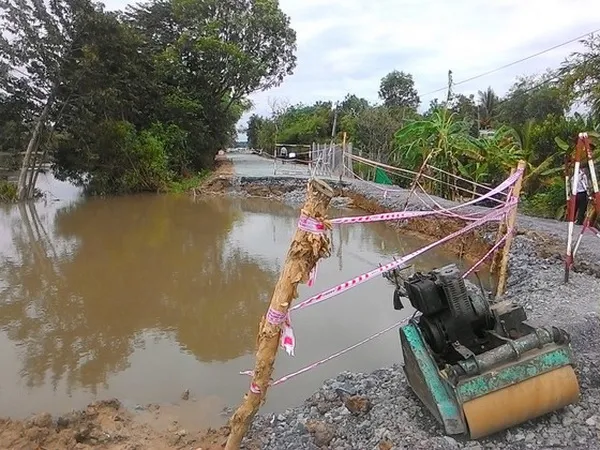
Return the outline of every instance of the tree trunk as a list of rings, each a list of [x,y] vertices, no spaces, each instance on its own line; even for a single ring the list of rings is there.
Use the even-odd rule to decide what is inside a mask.
[[[32,181],[29,187],[30,191],[29,192],[30,199],[34,195],[38,177],[41,171],[42,171],[42,167],[48,155],[49,146],[48,142],[39,160],[39,165],[32,167],[34,174]]]
[[[32,152],[31,157],[30,164],[29,162],[30,169],[27,175],[26,187],[27,191],[25,197],[27,198],[31,198],[33,197],[35,181],[36,177],[36,170],[37,164],[40,159],[38,152],[40,144],[41,138],[41,134],[40,134]]]
[[[53,101],[53,94],[48,99],[35,125],[34,130],[27,147],[22,163],[18,180],[17,189],[17,195],[19,200],[25,200],[28,196],[27,173],[30,166],[32,153],[36,151],[41,133],[48,118]]]
[[[281,326],[269,322],[265,316],[261,320],[257,341],[258,347],[256,355],[256,361],[251,385],[255,389],[250,389],[229,422],[230,431],[225,450],[238,450],[245,434],[249,427],[260,406],[265,400],[272,374],[274,364],[280,341]],[[279,279],[275,287],[269,308],[281,314],[287,315],[292,302],[297,296],[297,287],[299,283],[305,283],[309,278],[309,274],[320,258],[329,255],[329,240],[325,234],[317,234],[297,229],[288,251],[285,263]],[[302,210],[303,215],[323,222],[330,201],[334,194],[333,190],[324,182],[317,180],[311,180],[308,185],[306,201]]]

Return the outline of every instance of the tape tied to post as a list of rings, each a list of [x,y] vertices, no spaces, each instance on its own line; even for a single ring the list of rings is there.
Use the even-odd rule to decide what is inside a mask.
[[[280,326],[282,330],[281,334],[280,343],[281,347],[291,356],[294,356],[295,350],[295,338],[292,327],[289,313],[285,313],[269,308],[266,318],[269,323],[276,326]]]
[[[326,227],[323,222],[313,218],[306,215],[302,213],[298,221],[298,228],[303,231],[318,234],[322,234],[326,231]]]

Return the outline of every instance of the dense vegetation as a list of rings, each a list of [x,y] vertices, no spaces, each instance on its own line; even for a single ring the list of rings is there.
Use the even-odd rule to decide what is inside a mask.
[[[304,144],[330,142],[335,115],[337,140],[345,133],[355,149],[370,159],[417,171],[426,158],[434,166],[477,183],[494,185],[507,176],[520,158],[526,160],[528,165],[523,205],[530,213],[551,217],[560,217],[565,209],[563,166],[566,153],[572,151],[578,133],[600,131],[600,37],[592,37],[584,43],[585,52],[572,54],[558,69],[539,75],[519,78],[504,97],[500,98],[491,87],[479,92],[477,97],[454,93],[451,71],[449,75],[448,91],[445,99],[431,101],[426,111],[420,115],[418,109],[421,103],[411,74],[395,70],[382,79],[379,91],[380,104],[373,104],[350,93],[337,105],[321,101],[310,106],[302,104],[275,108],[269,117],[251,116],[247,126],[249,147],[272,150],[276,143]],[[453,177],[447,177],[448,184],[429,183],[427,189],[449,198],[465,194],[454,186]],[[355,169],[362,172],[362,176],[374,176],[364,166],[356,165]],[[570,113],[575,105],[585,110],[586,114]],[[400,185],[408,185],[408,180],[397,177],[393,180]]]
[[[0,0],[0,151],[21,166],[17,195],[22,199],[33,196],[36,175],[42,163],[52,157],[57,177],[85,186],[91,193],[115,193],[164,190],[171,182],[195,175],[212,165],[215,152],[236,140],[235,125],[250,105],[247,99],[250,93],[278,85],[295,67],[295,34],[276,0],[150,0],[121,12],[109,12],[90,0],[55,0],[48,2],[33,0]],[[12,192],[8,187],[3,196]]]

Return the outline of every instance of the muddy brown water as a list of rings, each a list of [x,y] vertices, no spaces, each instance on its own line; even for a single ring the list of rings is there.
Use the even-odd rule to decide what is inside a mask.
[[[266,308],[297,220],[297,210],[268,200],[213,198],[195,201],[185,196],[135,196],[83,199],[75,188],[46,175],[40,179],[41,188],[53,194],[34,205],[2,206],[0,216],[0,416],[23,417],[40,410],[58,414],[84,406],[93,400],[116,397],[129,406],[152,403],[172,404],[177,416],[188,416],[188,426],[218,425],[221,408],[239,403],[249,381],[238,372],[252,368],[257,324]],[[359,341],[401,319],[411,310],[395,311],[392,306],[392,287],[381,277],[323,303],[294,313],[293,323],[298,343],[294,359],[280,352],[274,376],[287,374]],[[315,286],[299,288],[301,299],[422,246],[427,242],[413,237],[404,237],[382,224],[348,225],[333,231],[333,255],[320,264]],[[368,371],[402,361],[397,330],[393,331],[341,357],[271,390],[265,411],[277,411],[301,402],[320,386],[322,381],[345,370]],[[455,255],[443,251],[433,251],[415,261],[416,269],[427,270],[454,261]],[[194,401],[179,401],[183,390],[189,389]],[[331,216],[358,212],[337,210]]]

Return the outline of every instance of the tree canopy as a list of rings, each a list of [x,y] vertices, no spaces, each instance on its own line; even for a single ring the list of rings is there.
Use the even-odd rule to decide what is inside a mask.
[[[57,177],[84,186],[90,193],[118,193],[165,190],[175,180],[194,176],[211,167],[216,151],[236,141],[236,123],[250,107],[249,95],[278,86],[296,67],[296,35],[277,0],[147,0],[118,12],[107,12],[102,4],[89,0],[55,0],[48,3],[31,0],[0,0],[0,152],[9,156],[5,165],[20,168],[17,194],[21,199],[34,196],[37,175],[44,164],[51,162]],[[391,70],[376,87],[380,102],[373,103],[351,92],[337,103],[325,98],[310,104],[273,104],[270,116],[251,115],[247,125],[248,146],[272,151],[277,143],[302,144],[321,143],[346,136],[366,157],[415,169],[432,153],[432,162],[466,178],[489,184],[506,175],[517,158],[525,158],[531,168],[525,197],[532,209],[555,209],[558,199],[540,201],[539,187],[558,193],[558,167],[579,131],[598,130],[600,122],[600,37],[590,36],[581,52],[573,52],[557,70],[519,77],[505,95],[499,96],[491,85],[473,95],[453,91],[450,71],[448,96],[441,100],[429,100],[429,109],[419,112],[421,100],[412,75],[404,70]],[[584,106],[584,115],[569,115],[572,106]]]
[[[101,4],[87,0],[40,2],[33,0],[1,0],[0,5],[0,92],[6,100],[0,109],[1,128],[11,132],[0,144],[4,150],[16,153],[25,152],[19,182],[19,197],[33,196],[36,167],[52,155],[57,176],[84,186],[95,193],[150,191],[163,190],[170,181],[211,167],[215,152],[237,138],[235,125],[249,106],[248,95],[280,84],[295,68],[296,35],[277,0],[151,0],[129,8],[124,12],[106,12]]]
[[[379,91],[379,96],[383,101],[385,106],[399,108],[416,109],[420,104],[420,99],[415,88],[412,75],[401,71],[394,70],[381,79]]]

